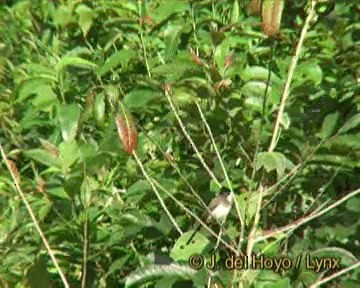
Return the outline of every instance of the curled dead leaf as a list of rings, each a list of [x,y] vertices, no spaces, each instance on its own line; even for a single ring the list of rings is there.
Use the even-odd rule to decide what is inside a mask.
[[[134,152],[137,147],[138,143],[138,133],[132,117],[129,111],[128,112],[122,104],[121,106],[121,110],[116,117],[116,124],[120,140],[121,140],[124,151],[125,151],[130,154]]]
[[[281,22],[282,14],[284,6],[284,0],[264,0],[262,6],[262,26],[264,34],[268,35],[269,36],[275,36],[279,33]]]

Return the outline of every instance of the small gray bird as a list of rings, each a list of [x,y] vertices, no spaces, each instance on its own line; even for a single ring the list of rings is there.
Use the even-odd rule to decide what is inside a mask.
[[[230,192],[220,192],[216,197],[212,199],[208,206],[208,210],[205,215],[206,216],[201,219],[206,219],[205,222],[211,221],[210,220],[210,219],[214,219],[218,221],[219,223],[223,223],[226,219],[226,218],[230,211],[232,206],[233,198]],[[200,230],[201,226],[198,222],[197,227],[186,243],[187,246],[192,240],[198,231]],[[210,216],[208,212],[208,211],[211,211]]]

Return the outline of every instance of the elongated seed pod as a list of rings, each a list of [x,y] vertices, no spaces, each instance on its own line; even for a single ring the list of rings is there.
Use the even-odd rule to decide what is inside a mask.
[[[268,35],[269,36],[274,36],[279,33],[281,22],[282,14],[284,6],[284,0],[264,0],[262,6],[262,26],[264,34]]]
[[[120,106],[120,110],[115,119],[118,132],[120,140],[121,140],[124,151],[130,154],[137,148],[138,142],[138,133],[132,116],[130,112],[121,104]]]

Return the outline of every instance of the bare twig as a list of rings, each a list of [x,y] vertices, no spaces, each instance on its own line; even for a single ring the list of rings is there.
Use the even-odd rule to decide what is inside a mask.
[[[244,235],[245,227],[245,223],[240,211],[239,205],[236,199],[235,194],[233,190],[232,185],[225,167],[213,136],[210,126],[209,126],[198,102],[196,100],[196,104],[202,120],[205,125],[206,128],[210,137],[212,144],[214,148],[222,169],[226,180],[232,195],[233,201],[234,199],[235,206],[239,220],[240,220],[241,229],[240,234],[240,240],[243,239]],[[240,250],[241,246],[240,245],[241,242],[239,240],[238,250]]]
[[[350,271],[355,269],[360,266],[360,261],[359,261],[354,264],[337,272],[332,274],[329,276],[322,279],[320,279],[314,282],[309,288],[313,288],[318,287],[321,285],[330,281],[337,277],[338,277]]]
[[[292,223],[283,227],[271,230],[272,231],[265,231],[263,232],[263,236],[257,237],[254,242],[259,242],[269,238],[277,236],[279,234],[284,233],[290,230],[294,230],[305,224],[310,221],[315,219],[321,216],[335,208],[350,198],[355,196],[360,193],[360,189],[354,190],[356,191],[351,192],[342,198],[330,205],[324,209],[317,209],[318,212],[313,212],[308,215],[308,216],[300,218],[301,219],[296,220]]]
[[[162,207],[172,223],[173,223],[174,226],[181,236],[183,233],[182,231],[168,209],[165,204],[156,187],[151,179],[145,170],[145,169],[141,161],[135,151],[133,151],[132,155],[133,155],[142,172],[144,176],[147,180],[151,186]]]
[[[180,117],[178,113],[170,96],[170,89],[165,89],[165,94],[169,103],[182,130],[186,138],[187,138],[195,152],[201,163],[210,176],[220,188],[222,186],[204,160],[191,137],[186,130],[185,126]]]
[[[156,141],[149,135],[144,131],[144,135],[149,138],[151,142],[155,144],[156,146],[161,152],[164,156],[165,158],[176,171],[185,184],[186,184],[192,193],[199,201],[203,207],[203,208],[207,209],[207,205],[206,204],[196,191],[194,189],[190,183],[183,174],[178,166],[175,162],[174,160],[170,160],[169,157],[167,157],[166,153]]]
[[[271,152],[275,149],[276,143],[276,138],[277,140],[281,120],[290,91],[290,87],[293,77],[295,69],[297,65],[303,44],[304,41],[311,22],[315,14],[315,7],[318,0],[311,0],[311,7],[303,27],[301,33],[295,52],[295,54],[292,59],[289,69],[288,74],[283,93],[274,128],[270,145],[268,151]]]
[[[146,47],[145,42],[143,35],[143,25],[141,22],[141,18],[139,19],[140,31],[140,37],[141,43],[143,50],[144,59],[145,63],[149,78],[151,78],[152,77],[150,68],[148,62]],[[142,1],[138,1],[139,17],[142,17],[142,13],[141,9]]]
[[[90,200],[91,202],[91,197],[88,178],[85,177],[85,182],[84,191],[86,196],[84,198],[83,202],[83,206],[85,210],[85,216],[83,228],[84,229],[83,234],[83,266],[82,271],[81,288],[86,288],[87,268],[88,255],[89,243],[89,210]],[[86,170],[84,166],[84,175],[86,175]]]
[[[169,196],[179,207],[191,216],[202,226],[212,235],[219,241],[226,246],[226,247],[237,255],[239,254],[237,250],[226,242],[217,234],[210,228],[195,214],[190,210],[184,206],[181,202],[168,191],[159,183],[153,178],[149,178],[148,181],[151,181]]]
[[[284,112],[286,102],[289,95],[290,90],[290,86],[293,78],[294,72],[298,62],[302,46],[311,22],[315,14],[315,7],[318,0],[312,0],[310,9],[303,27],[301,33],[296,49],[289,68],[288,74],[283,93],[273,132],[271,141],[267,152],[273,152],[276,146],[277,138],[279,133],[280,123],[282,116]],[[260,181],[259,190],[258,188],[259,195],[253,226],[249,236],[249,239],[247,247],[247,256],[250,257],[252,253],[254,242],[255,233],[259,222],[264,188],[262,181]]]
[[[0,148],[1,154],[10,173],[12,178],[15,185],[15,187],[19,194],[26,207],[31,218],[44,244],[53,263],[63,283],[65,288],[70,288],[70,286],[65,276],[60,267],[53,251],[44,233],[41,228],[37,219],[30,205],[27,200],[23,191],[22,190],[18,180],[17,172],[12,165],[8,159],[3,149],[1,144],[0,143]]]
[[[81,288],[86,288],[87,267],[88,243],[88,207],[86,207],[85,215],[84,230],[83,235],[84,239],[83,248],[83,264],[82,275]]]

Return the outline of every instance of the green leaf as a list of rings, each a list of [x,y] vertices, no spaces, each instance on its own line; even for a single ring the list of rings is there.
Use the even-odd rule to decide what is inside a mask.
[[[76,141],[72,140],[68,140],[70,141],[63,142],[59,145],[60,157],[62,164],[62,168],[64,175],[70,167],[79,159],[80,155],[79,148]]]
[[[78,23],[83,33],[83,35],[85,38],[87,34],[91,27],[93,21],[94,15],[94,11],[90,8],[87,6],[83,4],[81,4],[76,8],[75,12],[79,15],[79,18]]]
[[[94,116],[96,121],[98,125],[102,125],[104,121],[105,115],[105,95],[104,93],[100,93],[95,96],[94,107],[93,106]]]
[[[193,90],[190,90],[186,88],[180,88],[176,89],[177,88],[173,89],[172,99],[180,106],[187,105],[193,103],[194,103],[194,101],[197,97],[196,93],[193,92]]]
[[[340,134],[344,133],[356,127],[360,124],[360,113],[358,113],[349,118],[341,128],[340,127],[339,134]]]
[[[256,212],[257,204],[259,195],[256,193],[252,193],[244,192],[239,195],[235,196],[239,204],[240,210],[240,211],[243,215],[243,219],[247,219],[246,220],[247,224],[250,224]],[[246,214],[246,218],[244,216],[245,212]]]
[[[152,70],[153,74],[158,77],[166,79],[168,81],[176,81],[182,78],[189,78],[195,75],[202,73],[201,69],[196,65],[192,62],[191,62],[189,57],[188,59],[177,57],[174,61],[168,64],[163,64],[156,67]]]
[[[175,277],[185,279],[191,279],[195,275],[197,271],[190,268],[188,264],[179,264],[173,263],[169,265],[152,265],[145,267],[139,269],[139,270],[132,273],[126,277],[125,282],[125,287],[130,287],[136,285],[135,287],[139,287],[143,284],[154,280],[159,278],[164,279],[168,277]]]
[[[289,129],[291,121],[289,115],[288,117],[288,113],[284,112],[282,115],[281,120],[280,118],[280,123],[285,130]]]
[[[177,26],[170,26],[170,27],[167,32],[168,35],[166,37],[164,42],[165,46],[164,56],[167,61],[173,59],[176,55],[180,41],[180,37],[183,31],[184,26],[180,25],[175,25]]]
[[[356,133],[354,134],[348,134],[340,135],[331,139],[330,138],[327,142],[327,145],[331,147],[332,146],[336,146],[340,148],[345,148],[360,149],[360,140],[359,142],[360,137],[360,133]]]
[[[149,183],[147,181],[143,180],[139,180],[136,182],[128,188],[127,194],[127,198],[130,202],[135,204],[140,202],[139,201],[150,191],[151,191],[151,187]]]
[[[61,26],[61,27],[65,27],[67,25],[72,22],[72,9],[69,7],[62,5],[57,8],[57,9],[53,14],[53,19],[55,24]]]
[[[269,70],[270,69],[266,68],[259,66],[249,66],[239,73],[241,78],[244,82],[248,82],[253,80],[264,81],[266,82],[268,78]],[[281,83],[281,79],[273,72],[271,72],[270,80],[270,84],[272,82]]]
[[[149,102],[160,97],[162,95],[158,92],[156,92],[152,90],[144,89],[136,89],[131,91],[127,94],[124,99],[124,103],[128,108],[133,109],[142,108],[146,106]]]
[[[63,187],[53,187],[55,188],[51,188],[47,189],[47,192],[51,195],[52,195],[61,199],[64,199],[71,200],[71,199]]]
[[[60,124],[61,133],[63,138],[65,141],[74,139],[77,133],[79,118],[80,120],[80,108],[75,104],[64,104],[60,106],[58,106],[58,120]]]
[[[346,206],[347,210],[357,213],[360,213],[360,197],[354,197],[353,199],[349,200],[346,202]]]
[[[49,81],[47,81],[43,79],[29,79],[25,81],[24,81],[19,91],[18,95],[17,102],[22,102],[32,95],[38,95],[41,91],[43,89],[49,85]]]
[[[262,98],[264,95],[266,87],[266,82],[258,81],[251,81],[249,82],[248,82],[243,86],[241,90],[243,94],[247,97],[251,98],[252,97]],[[271,91],[271,87],[269,87],[269,92]]]
[[[258,155],[256,163],[256,169],[258,170],[263,167],[264,167],[267,172],[272,172],[270,171],[277,170],[278,177],[279,176],[283,175],[284,171],[285,171],[287,159],[286,158],[282,153],[276,152],[262,152],[258,154]]]
[[[33,100],[32,103],[37,109],[41,111],[45,111],[49,112],[53,106],[59,104],[59,100],[58,100],[56,95],[53,91],[50,85],[44,85],[36,88],[35,91],[37,95]]]
[[[52,167],[61,168],[62,166],[61,162],[58,156],[55,155],[45,150],[39,149],[33,149],[25,151],[24,152],[25,156],[26,156],[34,160],[47,166]]]
[[[334,113],[329,114],[325,117],[320,133],[316,134],[316,136],[321,137],[319,138],[324,139],[328,137],[332,134],[334,130],[339,117],[339,113],[338,112],[334,112]]]
[[[201,230],[199,230],[199,231],[194,237],[191,242],[187,245],[186,244],[193,232],[194,231],[190,231],[185,233],[179,238],[178,238],[170,252],[170,257],[176,261],[188,261],[191,255],[198,253],[198,254],[203,252],[205,248],[209,245],[210,242],[209,239],[202,234]]]
[[[97,65],[90,61],[76,56],[64,56],[64,57],[60,59],[60,61],[56,64],[55,68],[58,76],[61,74],[66,67],[70,66],[82,68],[93,69],[97,67]]]
[[[134,58],[138,55],[136,51],[131,49],[124,49],[119,51],[112,54],[106,61],[103,66],[102,66],[98,69],[97,74],[100,77],[120,65],[126,65],[130,60]]]
[[[299,64],[296,68],[295,72],[294,79],[301,83],[308,80],[314,82],[315,86],[317,86],[322,82],[323,74],[321,67],[316,63],[316,62],[313,61],[309,62],[304,62]]]
[[[225,40],[221,42],[221,44],[216,47],[214,57],[215,61],[220,72],[222,75],[225,68],[225,59],[228,54],[229,54],[230,50],[230,44],[231,44],[229,40]]]
[[[152,14],[153,19],[158,23],[163,21],[167,18],[173,14],[185,11],[190,8],[189,7],[187,3],[175,0],[169,0],[165,1],[161,1],[160,3],[161,3],[155,10]]]
[[[231,18],[231,23],[237,23],[239,19],[240,12],[239,1],[232,1],[234,2],[233,4]]]

